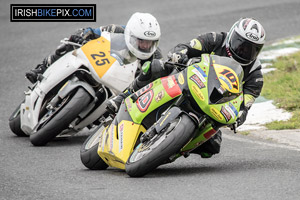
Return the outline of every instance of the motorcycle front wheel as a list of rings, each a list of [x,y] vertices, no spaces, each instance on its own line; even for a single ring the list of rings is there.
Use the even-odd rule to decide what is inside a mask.
[[[140,143],[134,150],[127,161],[125,168],[127,174],[131,177],[140,177],[145,175],[167,161],[172,156],[179,153],[180,149],[184,147],[189,141],[193,136],[195,128],[195,124],[187,115],[183,114],[174,120],[164,129],[159,133],[149,140],[143,143]]]
[[[14,110],[14,111],[11,115],[9,119],[9,126],[12,132],[16,135],[20,137],[28,137],[28,135],[23,132],[21,128],[20,111],[20,107],[22,103]]]
[[[88,137],[83,144],[80,151],[80,157],[83,165],[89,169],[94,170],[104,170],[108,168],[108,166],[101,158],[98,154],[97,152],[99,144],[99,140],[101,136],[102,131],[105,127],[100,125],[100,128]]]
[[[30,135],[30,139],[31,143],[35,146],[44,146],[58,135],[64,130],[68,128],[70,124],[89,103],[91,101],[91,97],[83,88],[79,88],[72,94],[70,94],[64,98],[60,104],[55,108],[55,111],[50,111],[45,114],[40,120],[36,131]]]

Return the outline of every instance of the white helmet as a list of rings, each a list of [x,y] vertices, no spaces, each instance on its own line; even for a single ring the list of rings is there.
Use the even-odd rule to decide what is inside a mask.
[[[226,46],[228,54],[235,60],[243,66],[251,64],[257,57],[263,46],[265,42],[265,32],[263,26],[259,22],[252,18],[242,18],[234,24],[230,30],[226,39]]]
[[[127,24],[125,28],[125,41],[128,48],[133,55],[142,60],[144,60],[150,58],[153,54],[156,51],[161,34],[159,23],[157,21],[155,17],[150,14],[146,13],[139,13],[137,12],[132,15]]]

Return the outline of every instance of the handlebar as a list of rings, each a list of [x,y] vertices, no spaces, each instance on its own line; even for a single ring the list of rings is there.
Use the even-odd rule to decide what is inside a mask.
[[[62,44],[76,46],[80,47],[83,45],[73,42],[69,41],[69,39],[67,38],[65,38],[60,41]]]
[[[167,67],[170,66],[170,68],[175,68],[179,71],[181,71],[187,67],[187,65],[173,62],[167,61],[163,64]]]

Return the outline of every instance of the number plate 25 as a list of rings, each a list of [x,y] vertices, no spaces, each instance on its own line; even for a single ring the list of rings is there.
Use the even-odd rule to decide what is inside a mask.
[[[101,79],[107,71],[115,61],[116,59],[110,55],[110,41],[109,41],[103,37],[100,37],[100,38],[93,40],[90,41],[82,47],[81,48],[96,72]]]

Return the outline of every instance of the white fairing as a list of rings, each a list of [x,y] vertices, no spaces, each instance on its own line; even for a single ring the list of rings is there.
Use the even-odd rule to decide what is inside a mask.
[[[31,133],[33,129],[36,125],[38,123],[38,119],[41,106],[44,98],[49,91],[60,82],[70,75],[74,73],[81,65],[87,64],[87,62],[83,60],[79,59],[72,55],[71,51],[64,56],[49,67],[43,75],[44,79],[40,82],[39,81],[33,91],[29,91],[25,93],[25,102],[21,106],[21,129],[27,134]]]
[[[44,77],[40,83],[38,80],[36,87],[32,90],[25,92],[25,102],[20,106],[21,112],[21,129],[27,134],[31,134],[38,122],[39,114],[44,99],[47,93],[59,83],[71,75],[78,70],[82,65],[88,68],[92,74],[91,74],[95,80],[111,89],[114,94],[117,94],[121,92],[134,80],[134,76],[137,68],[138,62],[134,59],[128,64],[121,64],[116,60],[102,78],[99,77],[87,58],[81,49],[78,49],[68,53],[58,60],[53,64],[49,67],[43,75]],[[104,33],[103,31],[103,36],[110,41],[110,37],[109,33]]]
[[[121,92],[128,87],[130,83],[134,80],[136,70],[139,63],[136,59],[133,63],[125,64],[121,66],[119,62],[117,61],[112,64],[112,65],[104,75],[102,78],[99,77],[91,64],[88,62],[86,66],[88,67],[91,72],[93,72],[92,75],[95,80],[111,89],[113,92],[117,94]],[[82,50],[78,49],[77,52],[79,58],[88,60],[82,51]]]
[[[130,84],[134,79],[134,76],[137,68],[138,62],[139,61],[135,61],[134,63],[129,64],[122,66],[121,66],[116,62],[113,64],[107,72],[102,78],[102,80],[103,84],[112,89],[115,93],[119,93],[125,90]]]

